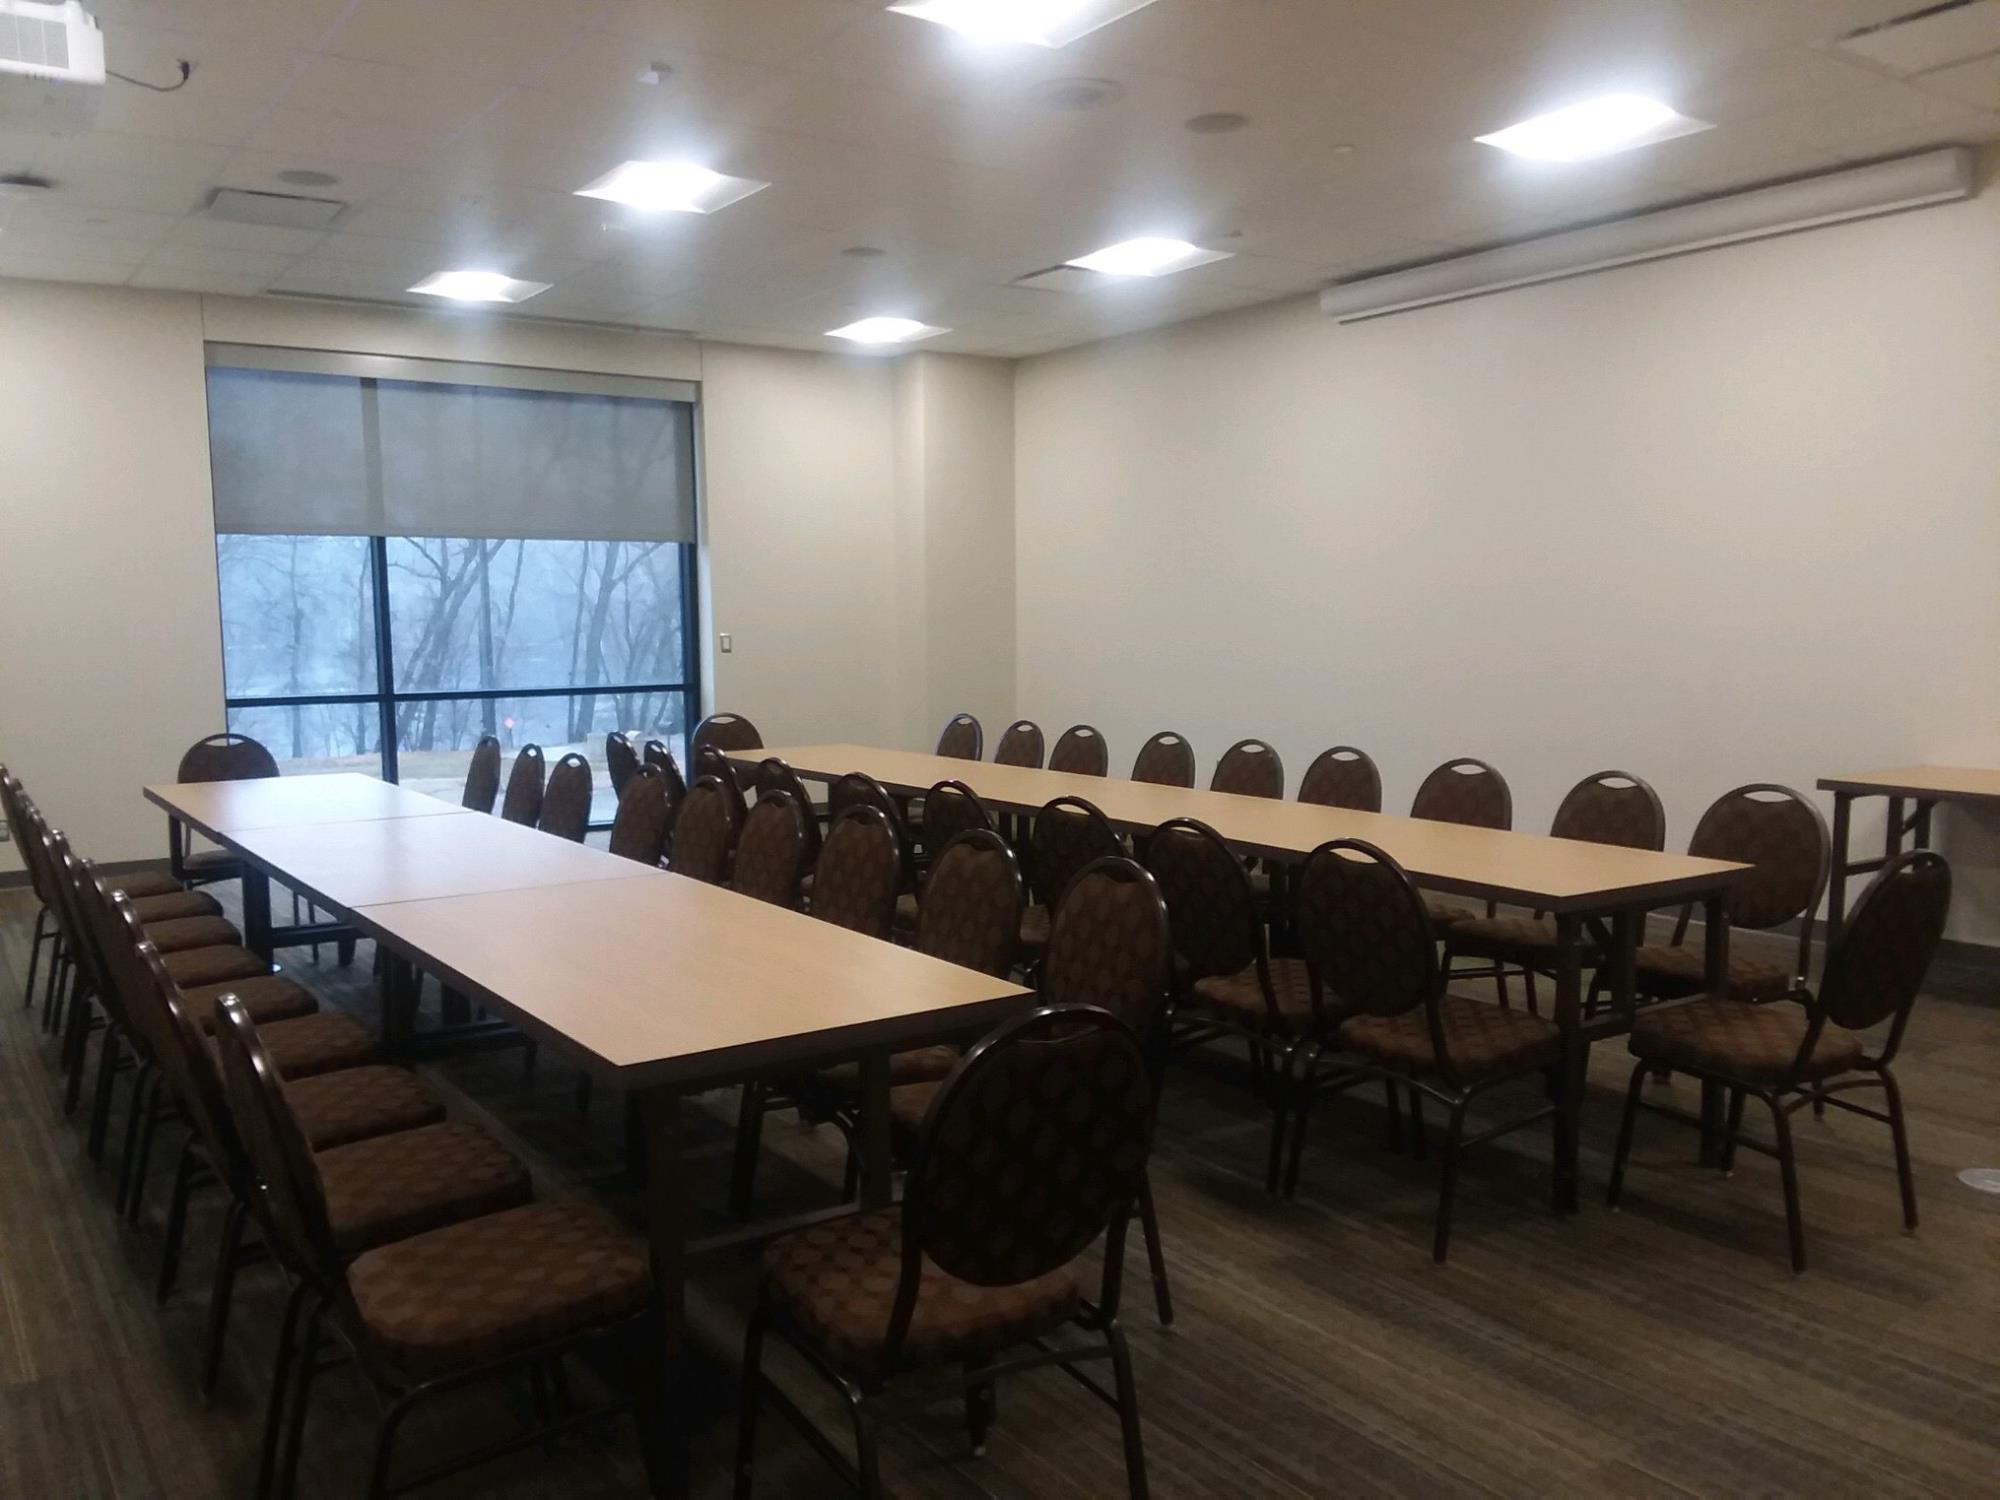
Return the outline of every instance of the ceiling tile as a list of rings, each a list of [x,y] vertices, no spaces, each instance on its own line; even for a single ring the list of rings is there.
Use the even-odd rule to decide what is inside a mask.
[[[603,7],[580,0],[433,0],[357,0],[323,48],[336,56],[506,82],[516,81],[549,65]]]
[[[2000,54],[1987,58],[1931,72],[1910,80],[1918,88],[1985,110],[2000,111]]]

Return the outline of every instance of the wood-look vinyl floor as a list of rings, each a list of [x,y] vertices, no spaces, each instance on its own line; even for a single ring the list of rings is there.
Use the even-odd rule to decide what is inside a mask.
[[[1601,1194],[1627,1062],[1621,1046],[1597,1049],[1585,1117],[1583,1212],[1566,1222],[1548,1213],[1548,1139],[1537,1129],[1477,1150],[1464,1160],[1452,1261],[1438,1269],[1427,1254],[1436,1165],[1389,1153],[1374,1099],[1337,1102],[1318,1116],[1299,1200],[1278,1204],[1261,1192],[1264,1119],[1228,1064],[1171,1073],[1154,1173],[1180,1320],[1161,1330],[1136,1246],[1126,1286],[1151,1478],[1160,1497],[1535,1494],[1699,1495],[2000,1493],[2000,1203],[1957,1182],[1961,1167],[2000,1164],[2000,1015],[1989,980],[1940,971],[1913,1021],[1901,1072],[1910,1103],[1923,1228],[1902,1233],[1886,1130],[1851,1116],[1799,1117],[1811,1271],[1789,1275],[1775,1163],[1744,1153],[1732,1179],[1695,1167],[1693,1135],[1662,1119],[1643,1118],[1623,1212],[1606,1212]],[[32,902],[19,891],[0,893],[0,1496],[29,1500],[248,1495],[283,1284],[268,1266],[244,1274],[221,1391],[205,1406],[195,1380],[217,1203],[197,1200],[180,1291],[162,1308],[151,1292],[174,1138],[161,1141],[144,1227],[126,1230],[109,1210],[115,1163],[88,1164],[77,1125],[61,1117],[51,1043],[19,1004]],[[885,1478],[896,1495],[1024,1497],[1122,1494],[1121,1452],[1112,1416],[1054,1371],[1007,1384],[987,1455],[968,1457],[956,1397],[921,1391],[885,1434]],[[459,1116],[489,1124],[532,1165],[540,1193],[599,1192],[625,1211],[619,1104],[602,1090],[587,1121],[575,1109],[572,1068],[546,1050],[531,1074],[517,1052],[465,1057],[429,1069]],[[736,1360],[753,1259],[703,1269],[692,1299],[701,1363],[697,1493],[729,1493]],[[438,1485],[439,1496],[593,1496],[643,1493],[630,1431],[616,1424]],[[317,1387],[299,1493],[309,1499],[360,1494],[376,1411],[357,1376],[334,1370]],[[840,1163],[835,1138],[771,1119],[759,1208],[830,1202]],[[405,1428],[407,1460],[421,1464],[526,1412],[526,1391],[493,1387],[444,1401]],[[760,1495],[832,1495],[834,1480],[776,1414],[766,1411],[759,1448]],[[722,1202],[733,1099],[721,1094],[693,1110],[690,1174],[704,1203]],[[294,970],[330,1001],[373,1019],[367,944],[351,969],[295,953]],[[780,1380],[830,1419],[836,1414],[797,1360],[773,1358]]]

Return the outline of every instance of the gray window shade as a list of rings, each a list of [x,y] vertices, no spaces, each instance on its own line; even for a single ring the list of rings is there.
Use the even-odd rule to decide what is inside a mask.
[[[230,349],[210,349],[208,396],[216,523],[218,532],[291,535],[368,535],[694,542],[693,404],[685,400],[629,393],[653,382],[554,375],[537,384],[533,372],[500,371],[491,383],[324,372],[346,357],[300,353],[296,368],[272,368],[284,351],[242,351],[241,363],[230,363]],[[356,368],[423,372],[423,361],[355,360]],[[436,372],[460,375],[478,367],[439,365]]]

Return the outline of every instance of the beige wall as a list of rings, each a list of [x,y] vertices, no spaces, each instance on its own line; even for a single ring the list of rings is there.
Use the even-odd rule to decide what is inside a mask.
[[[735,651],[707,657],[711,701],[752,716],[770,737],[921,743],[931,699],[921,604],[931,549],[953,549],[955,527],[971,527],[976,549],[1011,542],[1011,371],[988,361],[929,356],[921,386],[945,392],[936,402],[902,403],[901,361],[753,349],[443,313],[428,315],[266,300],[0,282],[0,551],[7,568],[0,600],[0,754],[85,850],[103,860],[143,858],[163,852],[163,825],[137,798],[141,782],[166,778],[188,743],[223,726],[221,670],[203,379],[203,339],[701,380],[705,573],[715,629],[733,634]],[[1011,574],[1004,587],[955,606],[954,619],[978,645],[965,669],[997,685],[1012,668]],[[958,473],[951,449],[972,443],[978,495],[947,503],[936,488]],[[915,551],[896,550],[905,483],[917,522]],[[0,871],[19,868],[12,846],[0,845]],[[994,688],[993,713],[1012,711],[1005,688]],[[925,412],[937,412],[948,430],[928,432]]]
[[[1459,753],[1493,760],[1513,782],[1519,827],[1544,827],[1563,789],[1597,768],[1628,766],[1659,787],[1679,845],[1708,799],[1753,778],[1809,787],[1822,773],[1921,762],[2000,763],[2000,195],[1343,327],[1304,299],[1024,362],[1016,391],[1019,682],[1022,708],[1051,724],[1087,717],[1104,727],[1121,762],[1162,726],[1188,732],[1207,762],[1235,738],[1259,733],[1281,748],[1293,784],[1318,749],[1348,740],[1381,760],[1390,808],[1404,807],[1426,769]],[[1962,877],[1955,932],[2000,939],[1995,819],[1951,814],[1942,834]]]

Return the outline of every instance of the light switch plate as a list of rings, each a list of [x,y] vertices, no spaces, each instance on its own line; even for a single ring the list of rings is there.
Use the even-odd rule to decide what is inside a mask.
[[[719,651],[723,654],[731,654],[733,650],[733,639],[731,633],[719,633]]]

